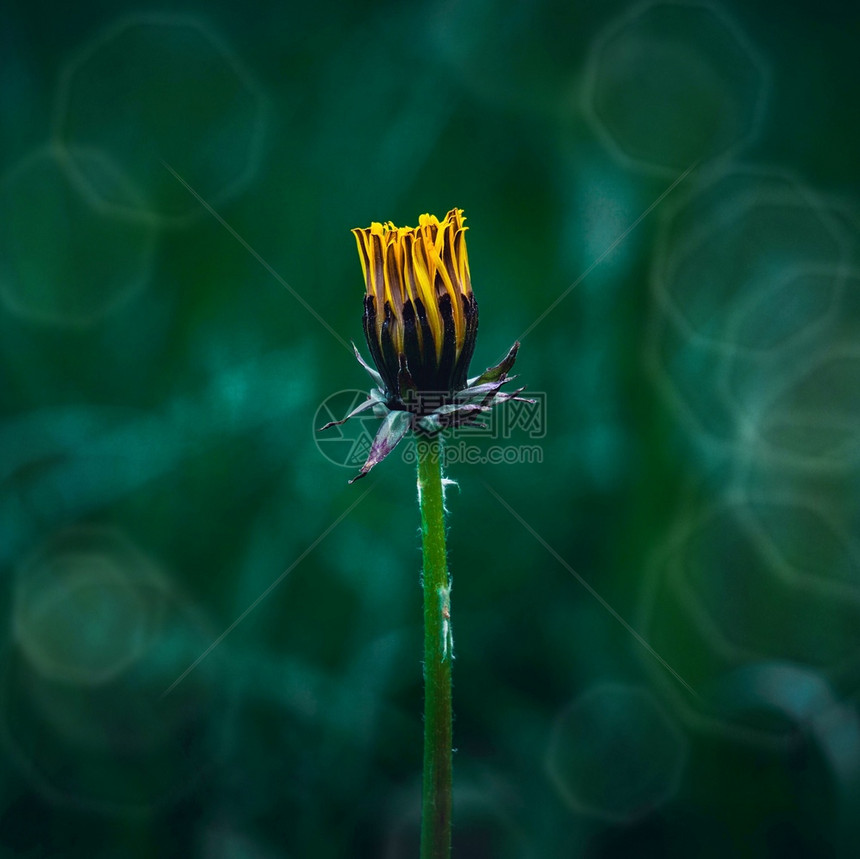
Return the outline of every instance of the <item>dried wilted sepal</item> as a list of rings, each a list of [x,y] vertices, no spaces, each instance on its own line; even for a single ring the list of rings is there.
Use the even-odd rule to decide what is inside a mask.
[[[369,366],[356,350],[356,357],[377,385],[363,404],[344,420],[327,424],[324,430],[370,408],[385,416],[368,458],[355,480],[363,476],[395,447],[410,428],[428,434],[451,426],[478,425],[476,418],[497,402],[518,398],[520,391],[501,393],[520,346],[516,342],[502,362],[477,377],[466,379],[478,329],[478,308],[471,286],[462,209],[451,209],[442,221],[428,214],[420,215],[418,228],[402,227],[374,222],[367,228],[354,229],[366,284],[363,322],[365,335],[376,370]]]

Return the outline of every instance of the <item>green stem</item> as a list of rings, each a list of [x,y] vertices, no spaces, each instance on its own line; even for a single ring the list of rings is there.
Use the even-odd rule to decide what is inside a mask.
[[[425,718],[421,844],[421,859],[449,859],[451,842],[452,774],[452,695],[451,662],[453,657],[450,618],[450,580],[447,567],[441,459],[442,454],[441,441],[438,435],[428,438],[420,438],[417,444],[419,500],[422,529],[424,613],[425,637],[424,646]]]

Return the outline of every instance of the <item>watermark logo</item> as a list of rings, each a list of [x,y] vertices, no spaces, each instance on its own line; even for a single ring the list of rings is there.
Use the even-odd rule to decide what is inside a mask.
[[[527,397],[535,402],[510,401],[479,416],[480,427],[456,427],[446,431],[443,455],[446,464],[531,464],[543,462],[543,447],[532,442],[545,438],[547,430],[547,412],[546,393],[529,391]],[[330,395],[319,405],[314,416],[313,433],[318,451],[333,464],[351,469],[361,468],[368,456],[382,416],[370,409],[342,424],[320,433],[320,428],[327,423],[343,419],[368,398],[365,390],[345,389]],[[401,447],[403,461],[414,464],[420,455],[420,446],[405,442]]]
[[[355,389],[348,389],[339,391],[327,397],[319,406],[314,416],[313,432],[316,445],[321,454],[331,462],[337,465],[353,469],[360,468],[368,457],[373,440],[379,425],[380,420],[371,409],[338,426],[334,426],[321,433],[320,428],[329,422],[341,420],[367,399],[367,392]]]
[[[494,465],[539,464],[543,462],[543,449],[540,445],[530,444],[481,444],[451,437],[458,430],[451,430],[447,435],[442,451],[444,465],[467,464],[473,465],[488,464]],[[420,442],[404,447],[402,457],[405,462],[413,464],[432,454],[433,449]]]
[[[532,441],[546,437],[546,419],[547,413],[545,392],[529,392],[522,394],[534,402],[512,400],[480,416],[479,421],[484,427],[462,427],[455,430],[456,436],[462,438],[483,438],[499,441],[505,441],[524,436]]]

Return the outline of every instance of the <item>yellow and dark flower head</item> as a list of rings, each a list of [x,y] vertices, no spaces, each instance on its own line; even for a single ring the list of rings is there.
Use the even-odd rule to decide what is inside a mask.
[[[502,362],[474,378],[466,379],[475,345],[478,325],[478,307],[472,290],[462,209],[452,209],[442,221],[429,214],[421,215],[416,228],[373,222],[370,227],[354,229],[366,285],[363,322],[365,335],[375,370],[365,362],[356,348],[356,357],[376,383],[367,400],[343,420],[327,424],[323,429],[345,422],[351,417],[370,408],[385,418],[357,480],[392,451],[410,429],[429,434],[453,426],[478,426],[477,417],[496,403],[518,398],[520,391],[501,393],[520,346],[516,342]]]
[[[421,393],[443,396],[450,395],[466,386],[467,369],[474,350],[478,323],[478,307],[472,292],[465,238],[466,229],[461,210],[453,209],[441,223],[434,215],[421,215],[418,228],[398,228],[391,224],[374,223],[368,228],[354,230],[366,284],[364,330],[373,361],[379,370],[391,400],[413,399],[419,411],[433,405],[423,402]]]

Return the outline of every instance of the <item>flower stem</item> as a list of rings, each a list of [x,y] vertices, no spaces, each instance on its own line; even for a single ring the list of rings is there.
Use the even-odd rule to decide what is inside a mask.
[[[450,618],[450,580],[447,567],[441,457],[441,440],[438,434],[429,438],[419,438],[417,445],[419,504],[421,515],[423,558],[425,715],[421,843],[421,859],[449,859],[451,844],[452,772],[452,694],[451,663],[453,657]]]

